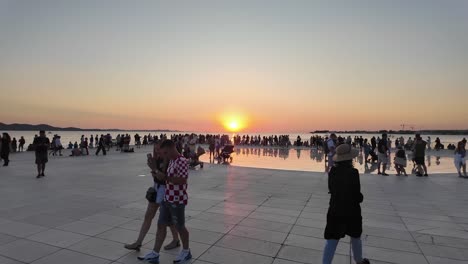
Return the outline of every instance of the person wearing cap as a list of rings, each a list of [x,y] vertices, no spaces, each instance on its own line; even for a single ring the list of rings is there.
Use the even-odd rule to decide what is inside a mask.
[[[362,234],[362,220],[360,203],[363,203],[363,196],[360,190],[360,182],[358,170],[353,167],[353,159],[359,155],[359,150],[353,148],[347,144],[342,144],[336,148],[336,152],[332,160],[336,163],[331,169],[329,173],[328,180],[329,193],[331,194],[327,216],[327,222],[324,234],[326,240],[326,244],[323,255],[323,264],[331,264],[338,244],[339,240],[347,235],[351,237],[351,242],[354,259],[357,264],[370,264],[369,260],[362,257],[362,243],[360,238]]]
[[[420,177],[425,176],[427,177],[428,175],[427,171],[427,167],[425,163],[425,152],[427,143],[423,140],[420,134],[416,134],[415,136],[415,140],[413,146],[413,150],[414,162],[416,163],[417,169],[416,176]]]

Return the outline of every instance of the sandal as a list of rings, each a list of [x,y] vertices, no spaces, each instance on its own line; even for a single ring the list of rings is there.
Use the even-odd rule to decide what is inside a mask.
[[[141,251],[140,250],[140,249],[142,245],[140,244],[132,243],[134,244],[125,244],[125,246],[124,247],[129,250]]]
[[[172,241],[163,248],[166,250],[170,250],[180,247],[180,242],[181,241],[177,240],[178,241],[174,240]]]

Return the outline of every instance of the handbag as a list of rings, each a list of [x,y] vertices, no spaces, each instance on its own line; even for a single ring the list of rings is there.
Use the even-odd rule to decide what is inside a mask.
[[[149,187],[146,193],[146,196],[145,196],[148,201],[149,202],[153,202],[153,204],[156,200],[156,195],[157,193],[155,188],[153,187]]]

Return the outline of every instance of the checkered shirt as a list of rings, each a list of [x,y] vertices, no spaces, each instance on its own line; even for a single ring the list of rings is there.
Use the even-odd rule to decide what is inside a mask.
[[[187,205],[188,201],[187,184],[181,184],[179,185],[168,182],[166,184],[165,197],[165,201],[176,204],[182,204]],[[174,177],[182,177],[188,179],[188,171],[189,167],[187,159],[180,155],[177,159],[171,160],[168,166],[167,173],[167,178]]]

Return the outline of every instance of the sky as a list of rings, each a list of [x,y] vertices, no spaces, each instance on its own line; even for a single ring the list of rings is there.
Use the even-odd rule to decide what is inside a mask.
[[[243,132],[304,132],[318,130],[400,129],[401,123],[419,129],[468,129],[468,0],[429,0],[283,1],[273,0],[201,1],[41,0],[0,0],[0,123],[45,123],[57,126],[72,126],[84,128],[171,129],[190,131],[220,132],[225,130],[224,123],[238,122]]]

